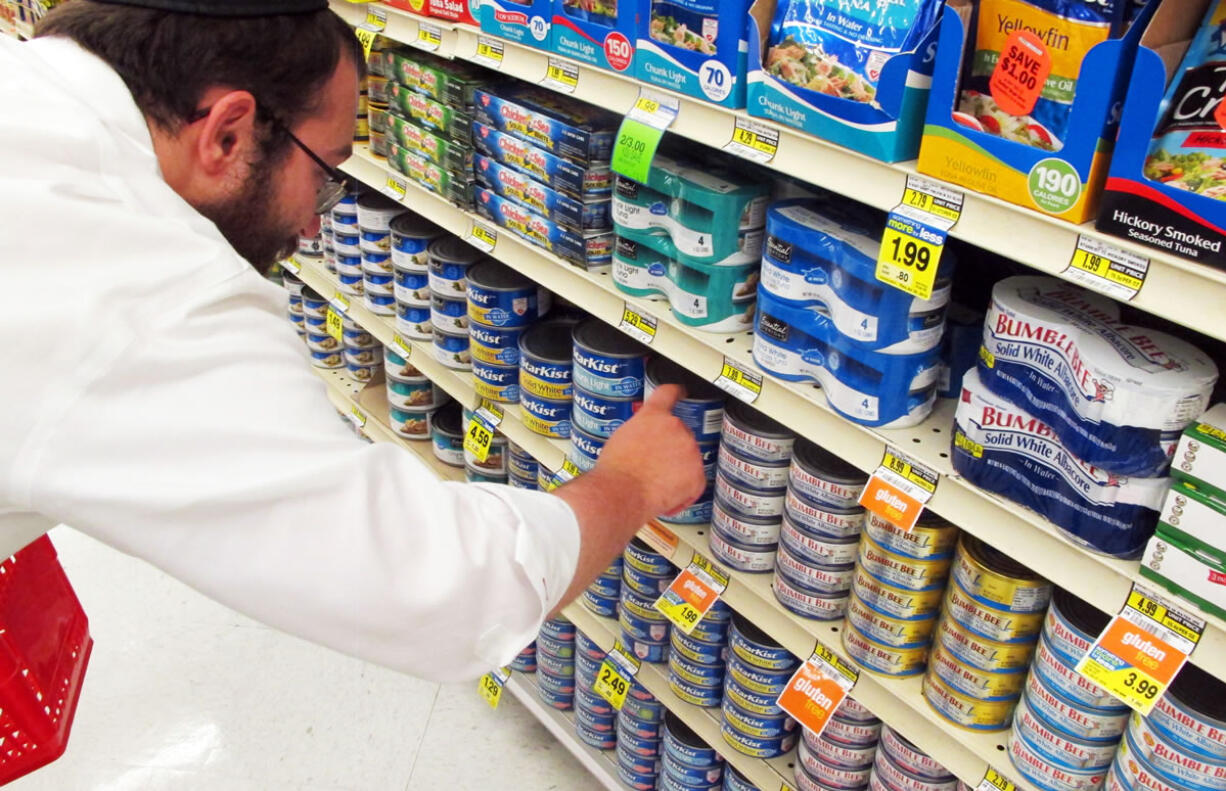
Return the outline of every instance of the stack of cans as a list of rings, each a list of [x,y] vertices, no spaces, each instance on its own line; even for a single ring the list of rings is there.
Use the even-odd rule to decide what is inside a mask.
[[[305,285],[301,279],[288,270],[282,270],[282,283],[288,293],[287,312],[288,318],[300,337],[305,338],[305,330],[303,301],[302,296]]]
[[[430,295],[429,305],[424,306],[413,303],[398,304],[396,325],[399,332],[407,338],[433,341],[435,358],[444,365],[455,370],[471,370],[468,329],[466,289],[467,285],[466,275],[469,267],[481,258],[479,252],[454,236],[445,235],[430,241],[426,252],[428,267],[427,279]]]
[[[393,278],[394,309],[388,313],[383,310],[381,305],[368,305],[373,311],[382,315],[398,315],[397,327],[407,336],[422,339],[429,338],[428,313],[431,302],[428,249],[431,242],[443,236],[445,232],[433,223],[411,212],[405,212],[393,219],[389,226],[391,246],[390,250]],[[425,323],[425,328],[416,334],[405,333],[405,327]],[[402,318],[405,326],[400,326]]]
[[[735,767],[729,765],[725,767],[722,791],[760,791],[760,789],[747,780]]]
[[[327,333],[327,315],[329,308],[329,302],[308,286],[303,286],[301,294],[303,317],[304,339],[310,354],[312,366],[323,369],[338,369],[344,367],[343,344]]]
[[[365,383],[374,380],[382,369],[384,360],[382,346],[374,336],[346,315],[342,319],[342,337],[343,353],[347,375],[355,381]]]
[[[883,726],[880,721],[854,699],[847,697],[836,710],[827,726],[820,735],[805,729],[798,750],[795,773],[798,791],[812,791],[834,789],[841,791],[857,791],[867,787]]]
[[[344,196],[331,211],[328,220],[328,227],[331,233],[332,254],[328,255],[325,247],[325,261],[329,269],[337,275],[339,288],[342,292],[354,296],[361,296],[364,288],[361,253],[361,234],[358,220],[357,209],[358,191],[353,191]]]
[[[515,488],[531,490],[535,490],[539,488],[538,480],[541,466],[537,460],[528,452],[517,444],[508,440],[508,483]]]
[[[1077,663],[1110,620],[1106,614],[1069,593],[1058,589],[1053,594],[1024,689],[1014,712],[1008,748],[1016,770],[1041,789],[1090,788],[1102,782],[1116,754],[1130,710],[1103,689],[1074,670]]]
[[[669,620],[653,606],[660,595],[642,595],[639,590],[655,590],[666,577],[670,582],[677,572],[668,559],[652,550],[647,544],[636,538],[627,547],[623,554],[623,581],[627,572],[643,585],[622,584],[620,590],[620,605],[614,605],[617,612],[622,644],[643,662],[662,663],[667,659],[671,626]],[[605,609],[611,602],[604,598],[595,603]]]
[[[731,609],[719,599],[695,626],[689,635],[675,628],[670,632],[669,675],[670,688],[677,697],[690,704],[706,708],[715,708],[721,706],[726,679],[727,644],[732,615]]]
[[[599,447],[618,428],[633,416],[642,404],[644,393],[644,368],[646,349],[611,326],[597,319],[588,319],[575,326],[571,351],[574,383],[573,406],[558,404],[559,412],[564,407],[570,419],[570,431],[581,437],[580,448]],[[555,407],[548,399],[542,399],[541,409]],[[577,454],[587,462],[589,454]],[[535,414],[535,410],[525,404],[526,410]]]
[[[810,441],[801,438],[796,441],[788,470],[777,556],[771,566],[776,570],[772,587],[779,602],[787,609],[803,617],[821,620],[835,620],[843,617],[853,579],[857,544],[865,522],[865,509],[857,503],[868,478],[864,473]]]
[[[538,695],[543,702],[555,709],[567,711],[573,709],[576,681],[576,626],[566,618],[559,617],[543,622],[536,641],[536,652]]]
[[[657,787],[662,791],[714,791],[720,788],[724,770],[724,758],[680,720],[674,713],[668,712],[665,717],[662,770]]]
[[[736,570],[747,572],[767,572],[773,568],[783,514],[789,465],[796,436],[781,425],[739,402],[729,402],[724,413],[717,459],[710,545],[715,553]]]
[[[856,630],[861,642],[871,647],[865,652],[894,652],[894,658],[880,660],[881,666],[922,670],[935,632],[945,578],[957,544],[958,528],[927,511],[910,531],[905,531],[873,513],[866,516],[864,536],[867,561],[855,570],[847,611],[847,620],[850,627]],[[891,565],[896,557],[932,571],[934,581],[916,590],[925,580],[896,573]],[[875,560],[880,553],[888,562]]]
[[[518,367],[513,375],[517,377],[519,396],[523,409],[523,419],[526,427],[535,433],[548,437],[564,439],[571,436],[571,405],[574,394],[572,379],[572,347],[571,336],[574,325],[570,320],[546,321],[525,331],[521,335],[507,341],[517,345]]]
[[[610,703],[594,691],[596,677],[604,656],[598,645],[581,632],[577,632],[573,643],[575,670],[575,724],[576,734],[581,741],[595,749],[606,751],[616,749],[618,742],[617,723],[617,712]]]
[[[395,305],[393,264],[391,258],[391,222],[405,210],[400,204],[374,192],[363,194],[357,201],[360,251],[364,301],[368,309],[379,315],[392,315]]]
[[[869,791],[956,791],[959,781],[947,768],[933,759],[899,734],[884,725],[881,732],[880,746],[877,751],[869,780]]]
[[[536,642],[535,640],[517,654],[517,655],[508,666],[512,671],[524,673],[535,673],[537,669],[536,650]]]
[[[604,617],[611,617],[610,608],[616,614],[617,604],[620,600],[622,592],[622,582],[624,566],[624,556],[617,556],[607,569],[592,582],[585,591],[584,595],[589,609]],[[612,609],[608,606],[612,602]]]
[[[635,789],[657,789],[660,772],[665,717],[670,716],[662,704],[637,682],[632,681],[625,703],[617,716],[617,761],[619,778],[629,787]]]
[[[690,430],[698,444],[701,453],[708,486],[696,502],[678,513],[659,517],[660,521],[678,524],[703,524],[711,522],[717,459],[724,413],[725,396],[721,391],[705,380],[666,358],[658,357],[648,363],[645,370],[645,394],[648,399],[655,388],[665,384],[682,385],[685,395],[671,410]],[[719,559],[728,565],[736,567],[735,563],[721,556],[713,541],[711,550]]]
[[[729,651],[722,708],[723,722],[721,730],[724,740],[738,752],[757,758],[773,758],[789,752],[796,743],[800,729],[796,722],[775,704],[800,662],[793,655],[740,615],[733,614],[729,634]]]
[[[389,414],[389,426],[401,437],[413,440],[429,440],[432,434],[433,417],[438,409],[449,401],[449,396],[392,348],[387,347],[382,350],[385,364],[386,392]]]
[[[965,648],[948,649],[943,636],[935,646],[923,687],[925,697],[937,713],[964,728],[987,731],[1003,730],[1009,726],[1026,677],[1025,666],[1041,631],[1052,588],[1046,580],[973,537],[963,533],[958,544],[951,581],[945,596],[938,633],[966,639]]]
[[[466,274],[467,326],[475,390],[481,398],[500,403],[518,403],[520,399],[520,371],[516,361],[507,362],[504,358],[515,348],[527,328],[536,322],[550,308],[550,293],[527,278],[497,261],[486,259],[469,267]],[[450,301],[434,295],[434,312],[441,310],[444,316],[433,315],[435,329],[441,328],[440,321],[450,331]]]

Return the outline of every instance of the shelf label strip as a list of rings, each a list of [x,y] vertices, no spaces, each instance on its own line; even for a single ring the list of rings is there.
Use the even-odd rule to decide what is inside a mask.
[[[763,382],[762,376],[746,369],[743,365],[732,360],[725,356],[721,371],[713,383],[716,387],[748,404],[753,404],[761,394]]]
[[[504,44],[496,38],[478,35],[475,52],[472,61],[494,69],[500,69],[504,58]]]
[[[657,319],[635,308],[631,307],[629,303],[624,303],[623,313],[618,326],[620,330],[644,344],[651,344],[655,338],[658,327]]]
[[[989,765],[984,776],[976,787],[974,791],[1016,791],[1016,787],[1014,783]]]
[[[735,121],[730,142],[723,146],[723,150],[743,158],[763,164],[767,164],[773,160],[778,151],[780,134],[778,129],[759,122],[737,116]]]
[[[417,48],[432,52],[436,51],[441,47],[442,41],[443,29],[436,25],[425,22],[419,22],[417,38],[411,43]]]
[[[573,93],[577,88],[579,77],[579,66],[572,62],[549,56],[545,77],[539,82],[542,86],[566,93]]]
[[[1101,240],[1079,234],[1071,261],[1062,273],[1063,277],[1092,290],[1121,301],[1130,301],[1137,295],[1143,286],[1149,270],[1150,259],[1130,252]]]

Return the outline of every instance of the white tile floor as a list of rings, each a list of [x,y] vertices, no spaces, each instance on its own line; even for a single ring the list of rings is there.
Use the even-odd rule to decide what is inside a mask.
[[[345,657],[262,626],[207,599],[142,562],[127,557],[64,527],[51,533],[63,563],[89,617],[95,646],[67,753],[56,762],[8,786],[15,791],[162,791],[292,789],[296,791],[423,791],[439,789],[485,789],[507,791],[592,788],[595,783],[574,758],[508,693],[494,712],[476,694],[475,684],[435,685]]]

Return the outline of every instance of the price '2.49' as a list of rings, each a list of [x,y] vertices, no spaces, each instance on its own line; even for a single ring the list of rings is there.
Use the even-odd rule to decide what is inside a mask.
[[[628,692],[628,683],[623,677],[606,665],[601,668],[600,680],[607,685],[620,697],[624,697]]]

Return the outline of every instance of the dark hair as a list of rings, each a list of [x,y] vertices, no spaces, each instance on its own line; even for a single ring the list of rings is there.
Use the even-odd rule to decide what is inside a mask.
[[[38,25],[37,35],[68,37],[109,64],[123,79],[141,111],[158,126],[171,133],[194,117],[205,90],[218,85],[251,92],[256,97],[265,117],[273,116],[291,127],[317,110],[319,93],[344,55],[351,58],[362,75],[365,66],[362,49],[351,28],[330,9],[304,14],[241,18],[222,18],[82,0],[72,0],[51,10]],[[287,139],[264,141],[271,147],[279,148]],[[285,137],[273,131],[273,138]]]

